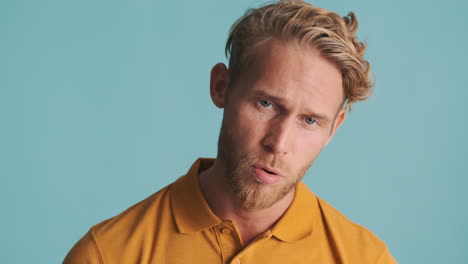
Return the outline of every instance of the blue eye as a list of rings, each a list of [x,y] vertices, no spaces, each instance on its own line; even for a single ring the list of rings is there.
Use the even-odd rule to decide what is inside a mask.
[[[259,102],[261,106],[266,108],[270,106],[271,106],[271,102],[270,102],[266,100],[260,100]]]
[[[310,117],[307,117],[306,116],[305,121],[308,125],[312,125],[316,123],[316,120],[314,118]]]

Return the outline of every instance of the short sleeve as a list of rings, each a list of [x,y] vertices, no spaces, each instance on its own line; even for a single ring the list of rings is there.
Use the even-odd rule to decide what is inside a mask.
[[[390,253],[387,248],[388,247],[386,247],[382,249],[382,250],[378,255],[375,262],[373,263],[378,264],[397,264],[397,262]]]
[[[64,259],[63,264],[103,264],[102,258],[99,251],[97,244],[93,235],[92,230],[90,230],[87,234],[76,243]]]

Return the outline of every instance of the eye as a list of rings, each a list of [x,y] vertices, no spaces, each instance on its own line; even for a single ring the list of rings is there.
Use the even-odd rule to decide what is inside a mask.
[[[266,100],[259,100],[259,104],[263,107],[266,108],[270,106],[271,106],[271,102],[270,102]]]
[[[307,117],[306,116],[305,121],[308,125],[312,125],[316,123],[316,120],[314,118],[310,117]]]

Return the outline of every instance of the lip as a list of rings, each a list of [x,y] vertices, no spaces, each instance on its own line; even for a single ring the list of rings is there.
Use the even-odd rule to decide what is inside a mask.
[[[252,166],[252,170],[254,173],[258,182],[266,184],[273,184],[279,182],[284,176],[280,171],[265,165],[255,164],[257,165]],[[272,173],[268,173],[267,171],[271,172]]]

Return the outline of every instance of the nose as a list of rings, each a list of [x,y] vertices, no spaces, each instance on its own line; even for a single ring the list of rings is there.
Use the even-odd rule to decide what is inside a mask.
[[[293,120],[289,119],[285,119],[279,120],[272,121],[272,125],[267,128],[268,130],[262,142],[263,145],[266,150],[271,153],[276,154],[282,155],[286,154],[290,151],[292,140],[293,125]]]

